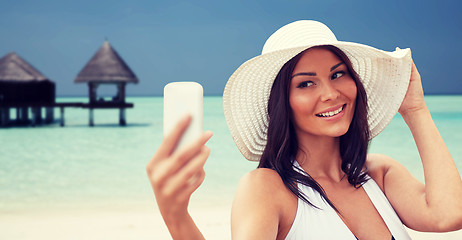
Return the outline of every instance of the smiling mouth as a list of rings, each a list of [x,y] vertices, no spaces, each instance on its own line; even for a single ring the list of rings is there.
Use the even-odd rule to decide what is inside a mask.
[[[346,104],[343,105],[339,108],[336,110],[322,113],[316,114],[316,116],[321,117],[330,117],[334,116],[338,114],[345,108]]]

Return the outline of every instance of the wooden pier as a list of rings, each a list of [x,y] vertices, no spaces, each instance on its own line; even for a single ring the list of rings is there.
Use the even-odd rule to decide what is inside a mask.
[[[134,104],[125,102],[125,89],[127,84],[132,83],[138,83],[138,79],[134,73],[107,41],[105,41],[101,47],[83,68],[74,80],[75,83],[86,83],[89,88],[89,99],[87,103],[77,102],[70,102],[56,103],[55,83],[46,77],[26,61],[13,52],[6,55],[0,59],[0,127],[49,124],[54,122],[54,108],[60,108],[60,125],[65,126],[65,108],[80,108],[89,110],[89,126],[94,126],[94,115],[93,113],[95,109],[119,109],[119,125],[126,126],[126,108],[133,108]],[[117,91],[116,95],[109,100],[99,97],[97,90],[100,85],[110,85],[116,87]],[[11,119],[10,112],[16,110],[16,119]],[[45,109],[45,118],[42,117],[42,109]]]
[[[33,126],[45,124],[50,124],[55,122],[54,112],[54,108],[60,108],[59,122],[61,127],[65,126],[65,108],[80,108],[89,110],[89,120],[88,122],[89,126],[94,126],[94,115],[93,113],[94,109],[119,109],[119,126],[126,126],[126,117],[125,112],[126,108],[133,108],[133,103],[98,102],[90,104],[91,103],[73,102],[64,102],[62,103],[22,103],[8,104],[0,103],[0,127],[21,126],[25,126],[29,125]],[[11,110],[16,110],[16,119],[11,119]],[[45,109],[45,117],[42,116],[42,109]]]

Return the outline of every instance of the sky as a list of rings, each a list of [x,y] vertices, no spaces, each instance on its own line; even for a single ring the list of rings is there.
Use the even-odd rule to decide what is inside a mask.
[[[462,94],[462,75],[458,71],[462,54],[462,1],[454,1],[350,0],[297,0],[293,1],[259,0],[236,0],[230,1],[208,0],[173,1],[139,0],[128,1],[114,0],[109,1],[87,0],[72,1],[62,0],[49,1],[3,0],[0,9],[0,57],[14,51],[55,83],[57,96],[88,96],[88,87],[84,84],[75,84],[73,80],[106,39],[125,61],[141,81],[127,86],[127,96],[161,96],[166,83],[177,81],[194,81],[202,84],[206,95],[221,95],[228,78],[243,62],[260,54],[265,41],[272,33],[285,24],[302,19],[313,19],[324,23],[333,31],[339,40],[362,43],[391,52],[395,47],[411,48],[414,60],[421,75],[425,94]],[[112,86],[99,89],[99,94],[113,94],[117,89]]]

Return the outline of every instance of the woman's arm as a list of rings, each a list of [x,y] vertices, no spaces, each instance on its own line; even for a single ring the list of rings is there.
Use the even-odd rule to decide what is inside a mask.
[[[200,185],[203,182],[205,175],[203,168],[211,150],[204,145],[213,134],[209,131],[205,132],[202,136],[189,146],[175,152],[175,148],[180,138],[188,126],[191,120],[190,116],[184,118],[179,122],[170,135],[166,136],[158,149],[146,167],[147,174],[153,188],[159,209],[173,239],[205,239],[191,217],[187,209],[191,195]]]
[[[383,190],[399,215],[408,227],[421,231],[449,231],[462,229],[462,182],[459,173],[451,156],[431,117],[430,113],[425,104],[420,75],[413,63],[409,88],[399,111],[412,133],[422,161],[424,171],[425,185],[420,183],[400,164],[395,161],[388,160],[384,157],[380,157],[383,161],[382,167],[383,175]]]

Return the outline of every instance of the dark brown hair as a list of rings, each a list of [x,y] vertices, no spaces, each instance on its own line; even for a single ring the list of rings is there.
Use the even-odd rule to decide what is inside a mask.
[[[312,177],[305,173],[301,173],[302,169],[295,170],[293,166],[293,162],[299,149],[298,143],[293,122],[289,99],[291,77],[295,67],[305,50],[287,62],[281,69],[276,77],[272,87],[268,103],[268,115],[269,121],[267,135],[267,144],[260,160],[258,168],[267,168],[275,170],[280,176],[286,187],[294,194],[309,204],[315,207],[303,193],[297,188],[297,182],[310,187],[319,192],[324,199],[337,211],[336,207],[332,203],[327,197],[323,189]],[[357,188],[367,181],[367,169],[364,168],[369,141],[369,129],[367,119],[367,96],[364,88],[348,57],[339,48],[329,45],[324,45],[315,47],[326,49],[332,52],[336,55],[345,63],[351,76],[355,81],[357,89],[357,93],[355,110],[353,118],[348,130],[345,134],[340,137],[340,153],[342,160],[341,168],[347,176],[350,184]]]

